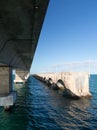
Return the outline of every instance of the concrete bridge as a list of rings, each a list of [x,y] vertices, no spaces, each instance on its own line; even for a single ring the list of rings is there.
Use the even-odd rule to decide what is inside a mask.
[[[19,75],[18,75],[20,78],[24,70],[24,75],[28,73],[29,73],[31,65],[37,45],[39,37],[43,23],[48,5],[49,1],[50,0],[1,0],[0,3],[0,106],[5,106],[5,107],[13,105],[13,104],[16,99],[16,94],[12,89],[13,80],[12,75],[13,71],[12,71],[14,68]]]
[[[91,96],[90,92],[89,91],[89,74],[86,72],[63,72],[59,73],[44,73],[36,75],[32,75],[36,78],[42,81],[43,82],[44,82],[48,85],[52,86],[54,88],[64,89],[65,94],[71,97],[82,97]]]

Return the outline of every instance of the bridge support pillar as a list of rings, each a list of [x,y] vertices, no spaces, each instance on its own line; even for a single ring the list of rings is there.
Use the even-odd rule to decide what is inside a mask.
[[[22,83],[26,82],[26,81],[29,76],[29,72],[24,70],[15,70],[15,78],[14,83],[19,84],[17,83]]]
[[[15,91],[13,91],[13,81],[12,68],[8,66],[0,66],[0,106],[4,106],[4,109],[7,110],[12,106],[13,106],[16,99],[16,95],[17,95]]]

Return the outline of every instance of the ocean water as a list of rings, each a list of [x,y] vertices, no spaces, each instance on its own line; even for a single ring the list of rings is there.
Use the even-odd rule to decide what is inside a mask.
[[[62,91],[56,91],[51,89],[39,81],[32,77],[30,77],[28,82],[26,84],[22,85],[16,85],[15,88],[18,92],[18,96],[17,100],[15,104],[10,112],[5,112],[3,108],[1,106],[0,109],[0,130],[97,130],[97,75],[91,75],[90,78],[90,91],[93,97],[89,98],[84,98],[79,100],[69,99],[65,97],[64,96]]]

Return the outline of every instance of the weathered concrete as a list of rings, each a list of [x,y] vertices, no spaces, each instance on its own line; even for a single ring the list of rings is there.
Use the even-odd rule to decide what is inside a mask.
[[[72,96],[84,97],[85,96],[91,96],[90,92],[89,91],[89,74],[86,72],[65,72],[61,73],[47,73],[35,75],[35,77],[42,81],[47,83],[48,84],[53,84],[55,85],[56,83],[57,87],[61,88],[65,90],[64,92],[69,95]]]
[[[12,85],[11,80],[12,74],[11,76],[12,72],[12,71],[10,67],[6,66],[1,66],[0,69],[0,96],[7,95],[10,93],[11,89],[11,83]]]
[[[8,96],[6,96],[0,97],[0,106],[5,106],[3,107],[7,108],[14,105],[15,101],[16,101],[17,95],[16,91],[11,92]]]

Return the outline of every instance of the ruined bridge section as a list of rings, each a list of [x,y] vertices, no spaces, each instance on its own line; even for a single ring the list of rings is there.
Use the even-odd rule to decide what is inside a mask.
[[[71,96],[76,96],[80,97],[87,96],[91,96],[90,92],[89,91],[89,74],[86,72],[64,72],[60,73],[46,73],[35,75],[36,78],[41,80],[42,81],[47,83],[48,84],[52,84],[50,85],[56,84],[57,86],[58,87],[65,90],[66,93]]]

